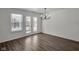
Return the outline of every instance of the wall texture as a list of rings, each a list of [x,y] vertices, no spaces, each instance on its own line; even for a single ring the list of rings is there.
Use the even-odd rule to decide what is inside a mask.
[[[38,17],[38,32],[41,32],[41,22],[39,16],[40,14],[34,12],[22,10],[20,9],[16,9],[4,8],[0,8],[0,42],[2,42],[14,39],[25,36],[27,36],[26,32],[25,34],[26,30],[25,32],[25,16],[29,16],[33,17],[34,16]],[[11,13],[20,14],[22,14],[24,17],[23,16],[23,21],[22,26],[23,24],[23,30],[18,32],[11,32],[11,16],[10,18],[11,14]]]
[[[50,20],[44,21],[43,22],[43,32],[48,34],[55,35],[60,37],[67,38],[72,40],[79,41],[79,9],[77,8],[78,9],[71,8],[73,9],[62,9],[50,12],[50,13],[52,17]]]

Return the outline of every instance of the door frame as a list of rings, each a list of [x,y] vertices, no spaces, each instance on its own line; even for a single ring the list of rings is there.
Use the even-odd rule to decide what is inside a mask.
[[[38,16],[37,19],[37,32],[34,32],[33,29],[33,17],[37,17],[35,16],[25,16],[25,21],[26,21],[26,17],[30,17],[31,23],[31,32],[30,33],[26,33],[26,22],[25,23],[25,31],[26,35],[32,35],[38,33]]]

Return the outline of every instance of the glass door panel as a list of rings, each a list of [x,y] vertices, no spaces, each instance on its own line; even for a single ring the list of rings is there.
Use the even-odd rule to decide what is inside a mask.
[[[33,31],[34,33],[37,32],[37,17],[33,17]]]
[[[31,33],[31,17],[26,17],[26,33]]]

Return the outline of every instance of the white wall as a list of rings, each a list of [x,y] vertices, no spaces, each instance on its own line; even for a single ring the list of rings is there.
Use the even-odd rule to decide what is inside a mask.
[[[34,17],[32,16],[38,17],[38,32],[41,32],[41,24],[40,17],[39,19],[40,14],[34,12],[21,10],[20,9],[16,9],[6,8],[0,8],[0,42],[2,42],[14,39],[19,38],[25,36],[27,36],[25,28],[24,24],[25,25],[25,16],[29,16]],[[23,16],[23,21],[22,26],[23,24],[23,30],[18,32],[11,32],[11,13],[22,14],[24,17]]]
[[[45,21],[43,21],[43,32],[49,34],[54,35],[65,38],[77,41],[79,41],[79,9],[78,8],[76,9],[71,8],[73,9],[62,9],[50,12],[50,13],[52,16],[53,17],[49,20]]]

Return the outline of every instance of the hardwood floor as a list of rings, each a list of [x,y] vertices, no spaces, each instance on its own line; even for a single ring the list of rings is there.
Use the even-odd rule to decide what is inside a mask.
[[[14,40],[9,41],[2,43],[0,43],[0,51],[79,51],[79,42],[77,42],[66,39],[54,36],[49,35],[42,33],[38,33],[40,34],[33,35],[26,37],[21,38]]]

